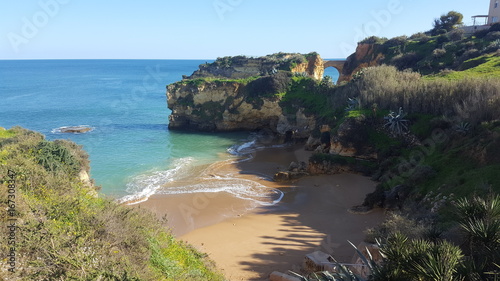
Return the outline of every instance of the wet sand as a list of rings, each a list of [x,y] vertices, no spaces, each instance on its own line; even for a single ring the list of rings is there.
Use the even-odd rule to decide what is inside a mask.
[[[269,190],[278,189],[283,192],[283,198],[279,203],[272,206],[256,205],[253,201],[237,198],[226,192],[171,195],[156,195],[140,205],[156,212],[160,217],[166,215],[168,223],[179,238],[186,241],[207,254],[214,260],[229,280],[267,280],[270,273],[275,270],[284,272],[294,269],[298,271],[305,254],[318,250],[329,253],[341,262],[351,262],[354,252],[347,240],[359,245],[364,237],[364,230],[380,223],[383,218],[383,212],[375,212],[365,215],[357,215],[347,212],[349,208],[362,202],[366,194],[375,189],[375,183],[366,177],[350,174],[306,177],[292,183],[280,184],[269,181],[269,177],[278,170],[287,167],[291,161],[307,161],[309,153],[298,147],[263,149],[257,152],[252,160],[243,162],[220,165],[213,171],[219,169],[227,173],[236,173],[240,177],[268,186]],[[271,192],[272,197],[277,194]]]

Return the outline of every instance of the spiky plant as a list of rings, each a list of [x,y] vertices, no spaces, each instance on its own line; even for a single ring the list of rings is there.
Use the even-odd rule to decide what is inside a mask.
[[[446,241],[440,242],[436,242],[420,239],[415,239],[411,240],[406,236],[400,233],[395,233],[390,236],[384,244],[379,243],[380,250],[384,260],[383,265],[377,273],[373,275],[375,281],[380,280],[424,280],[433,281],[456,280],[461,280],[458,271],[463,260],[463,256],[460,248]]]
[[[459,124],[455,125],[454,130],[459,133],[465,135],[469,132],[470,128],[470,123],[466,122],[462,122]]]
[[[398,113],[392,112],[391,112],[383,119],[387,120],[387,121],[384,126],[389,128],[391,132],[395,135],[401,135],[406,131],[408,130],[408,125],[406,124],[410,121],[406,119],[403,118],[405,118],[407,114],[403,111],[402,107],[400,107]]]
[[[355,98],[348,98],[347,104],[347,108],[346,106],[345,111],[350,111],[358,109],[360,104],[358,100]]]
[[[496,264],[500,264],[500,195],[490,195],[486,198],[475,197],[471,199],[464,198],[457,201],[456,205],[458,218],[457,220],[466,235],[466,244],[470,254],[471,264],[468,268],[473,270],[475,274],[486,278],[486,272],[496,270]]]
[[[435,243],[429,241],[419,240],[415,240],[413,246],[417,249],[416,254],[420,259],[412,260],[410,266],[410,271],[414,276],[418,276],[420,280],[447,281],[450,280],[457,280],[458,276],[456,275],[458,267],[461,262],[463,256],[460,248],[446,241]],[[423,247],[417,247],[418,244]]]

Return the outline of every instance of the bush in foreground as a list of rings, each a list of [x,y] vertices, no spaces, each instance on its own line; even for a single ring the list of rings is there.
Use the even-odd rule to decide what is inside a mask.
[[[79,179],[79,173],[86,170],[88,163],[87,157],[80,147],[68,141],[47,142],[40,134],[19,128],[14,128],[0,134],[0,210],[0,219],[3,226],[15,219],[15,228],[2,228],[0,236],[13,238],[0,241],[0,253],[14,253],[15,264],[10,264],[10,259],[3,259],[0,280],[223,280],[222,276],[214,271],[211,263],[205,256],[184,243],[177,241],[154,215],[145,210],[120,205],[110,200],[99,197],[93,188]]]

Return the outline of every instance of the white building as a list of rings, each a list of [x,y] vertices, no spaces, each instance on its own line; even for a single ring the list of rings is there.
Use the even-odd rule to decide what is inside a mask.
[[[480,15],[472,16],[473,22],[472,26],[465,26],[461,27],[467,34],[471,34],[478,31],[483,30],[489,29],[492,24],[500,22],[500,0],[490,0],[490,4],[489,11],[488,15]]]
[[[488,17],[488,24],[492,24],[497,23],[500,21],[500,7],[499,0],[490,0],[490,5]]]

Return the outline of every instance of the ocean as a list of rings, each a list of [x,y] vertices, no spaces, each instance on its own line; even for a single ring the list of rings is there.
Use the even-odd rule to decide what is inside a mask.
[[[228,176],[203,187],[199,180],[196,184],[176,186],[170,183],[192,177],[193,172],[220,161],[236,161],[238,152],[254,143],[250,133],[189,133],[168,130],[168,117],[170,113],[166,101],[166,85],[181,80],[182,75],[189,75],[208,60],[0,60],[0,127],[20,126],[43,133],[49,140],[60,139],[69,139],[81,145],[88,152],[91,163],[91,176],[101,188],[101,193],[124,202],[141,202],[156,193],[163,194],[225,191],[242,198],[259,198],[259,184],[233,180]],[[82,134],[68,134],[59,132],[60,127],[84,125],[91,127],[92,131]],[[328,68],[325,75],[331,75],[335,81],[338,74]]]

